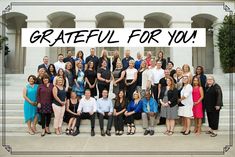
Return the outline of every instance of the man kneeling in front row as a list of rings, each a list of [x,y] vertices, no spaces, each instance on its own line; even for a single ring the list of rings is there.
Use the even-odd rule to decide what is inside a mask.
[[[101,132],[101,136],[105,136],[104,129],[104,119],[107,119],[108,121],[107,125],[106,134],[109,136],[111,136],[111,133],[110,133],[112,125],[113,117],[113,105],[112,100],[108,98],[108,90],[104,89],[102,92],[102,98],[99,98],[97,101],[97,112],[99,113],[97,113],[99,120]]]
[[[74,136],[78,135],[81,132],[79,131],[80,123],[81,119],[90,119],[91,123],[91,136],[95,136],[94,128],[95,126],[95,113],[97,108],[96,107],[96,100],[92,97],[91,96],[91,92],[88,88],[85,92],[85,96],[80,100],[79,106],[77,112],[78,115],[76,123],[76,128],[77,128],[73,135]]]

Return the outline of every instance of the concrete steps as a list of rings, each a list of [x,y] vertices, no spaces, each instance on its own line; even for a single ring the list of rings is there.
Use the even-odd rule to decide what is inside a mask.
[[[12,75],[6,75],[6,81],[7,83],[5,87],[6,91],[6,105],[4,106],[0,103],[0,130],[2,130],[2,114],[3,107],[5,110],[5,115],[7,136],[27,136],[26,132],[27,126],[24,122],[23,103],[22,91],[25,86],[27,79],[24,75],[18,74]],[[228,79],[228,76],[219,75],[215,75],[216,82],[220,85],[223,91],[223,96],[224,106],[220,113],[220,121],[219,128],[220,132],[224,134],[228,134],[228,130],[230,129],[230,114],[229,95],[231,91],[229,91],[229,87],[231,84]],[[90,121],[86,120],[82,120],[80,131],[86,134],[90,134]],[[138,120],[140,121],[136,121],[137,134],[142,136],[143,132],[142,125],[142,120]],[[155,131],[160,134],[165,131],[165,126],[155,126]],[[98,133],[100,132],[98,119],[96,119],[96,127],[95,131]],[[180,132],[182,127],[178,124],[175,129],[176,132]],[[202,129],[204,132],[207,128],[207,120]],[[67,124],[63,123],[63,129],[65,130]],[[53,119],[51,125],[51,132],[53,128]],[[38,130],[41,130],[41,126],[37,125]],[[235,116],[235,107],[232,111]],[[115,95],[109,94],[111,98]],[[193,124],[191,129],[193,131]],[[111,88],[110,93],[111,93],[112,89]],[[112,127],[112,132],[114,129]],[[235,121],[232,123],[235,124]],[[105,124],[107,123],[105,120]]]

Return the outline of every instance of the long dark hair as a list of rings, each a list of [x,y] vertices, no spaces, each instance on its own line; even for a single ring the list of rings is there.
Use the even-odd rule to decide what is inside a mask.
[[[120,101],[120,97],[119,96],[120,92],[123,92],[123,99],[121,103],[122,108],[124,108],[126,105],[125,93],[124,90],[120,90],[117,95],[115,103],[115,107],[117,107],[119,105]]]
[[[84,60],[84,55],[83,51],[79,50],[76,55],[76,58],[80,58],[80,59]],[[79,57],[79,53],[83,54],[82,55],[81,58]]]
[[[48,66],[48,75],[51,76],[53,75],[56,76],[57,74],[56,74],[56,70],[54,64],[49,64],[49,66]],[[50,68],[53,67],[54,70],[53,70],[53,72],[51,73]],[[52,74],[53,73],[53,74]]]
[[[197,69],[200,68],[201,68],[201,74],[200,75],[203,75],[204,74],[204,70],[203,66],[197,66],[195,72],[196,75],[199,75],[197,72]]]

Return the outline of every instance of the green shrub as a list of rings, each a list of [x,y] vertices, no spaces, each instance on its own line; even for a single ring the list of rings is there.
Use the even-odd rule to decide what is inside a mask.
[[[219,50],[220,54],[220,59],[222,68],[225,73],[235,72],[235,15],[227,15],[229,16],[225,16],[222,26],[219,28],[218,43]]]

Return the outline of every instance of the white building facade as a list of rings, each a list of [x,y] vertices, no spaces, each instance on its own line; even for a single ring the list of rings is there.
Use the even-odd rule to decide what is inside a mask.
[[[155,47],[146,48],[138,47],[112,47],[106,48],[109,52],[111,59],[113,50],[118,49],[122,58],[126,49],[130,49],[132,57],[136,58],[136,53],[139,52],[144,56],[146,51],[151,50],[154,55],[160,50],[164,50],[165,58],[174,62],[176,67],[181,66],[186,63],[193,67],[200,65],[205,66],[205,73],[222,73],[220,65],[219,52],[217,45],[218,30],[222,23],[224,16],[228,14],[224,6],[234,10],[234,2],[222,0],[208,1],[199,0],[193,1],[189,0],[181,1],[178,0],[170,1],[157,0],[149,2],[137,1],[112,1],[102,2],[97,0],[89,1],[59,1],[53,0],[36,2],[26,1],[23,3],[17,0],[13,1],[7,0],[0,3],[3,11],[9,4],[10,8],[6,15],[5,22],[2,15],[3,28],[5,27],[4,35],[8,37],[7,43],[10,49],[10,53],[5,58],[6,73],[13,73],[36,74],[37,66],[42,63],[42,59],[45,55],[49,56],[50,63],[54,63],[57,59],[57,55],[60,53],[66,54],[67,49],[71,49],[76,54],[78,50],[82,50],[86,58],[90,53],[90,47],[85,48],[75,47],[63,48],[57,47],[47,48],[39,48],[21,47],[21,28],[125,28],[129,27],[142,28],[206,28],[206,47],[198,47],[194,48],[188,47],[177,48]],[[102,47],[95,48],[99,57]]]

